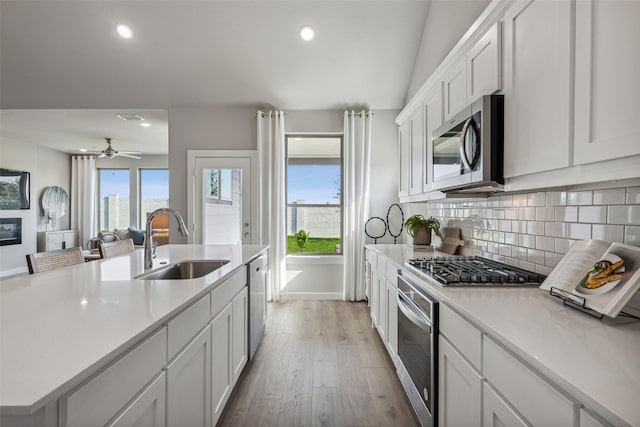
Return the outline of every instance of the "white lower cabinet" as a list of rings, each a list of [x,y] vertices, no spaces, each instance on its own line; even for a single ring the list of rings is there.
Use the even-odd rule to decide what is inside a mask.
[[[167,376],[167,425],[176,427],[199,426],[209,427],[211,423],[211,384],[210,365],[212,344],[211,333],[211,326],[207,325],[178,355],[166,368]]]
[[[112,421],[106,424],[109,427],[161,427],[166,426],[166,375],[164,370],[143,392]]]
[[[579,405],[516,358],[490,338],[484,336],[483,345],[483,366],[482,371],[488,381],[509,403],[514,409],[524,417],[529,424],[539,426],[571,426],[577,423],[576,417]]]
[[[388,342],[387,341],[388,324],[387,326],[388,316],[387,289],[384,268],[386,261],[378,259],[378,267],[382,266],[382,270],[378,270],[378,278],[377,283],[378,287],[379,307],[378,331],[384,343]]]
[[[214,345],[211,358],[212,396],[213,426],[217,422],[231,393],[233,385],[232,356],[232,350],[233,346],[232,339],[232,320],[233,304],[229,303],[221,312],[214,317],[211,323],[211,334]]]
[[[232,300],[232,353],[233,383],[235,384],[247,363],[248,357],[248,287],[246,287]]]
[[[398,346],[398,317],[397,294],[397,289],[391,281],[387,280],[387,304],[388,308],[387,315],[387,349],[394,363],[397,364]]]
[[[522,427],[527,427],[528,425],[510,406],[508,403],[503,400],[489,384],[485,382],[483,386],[483,427],[501,427],[505,426]]]
[[[479,425],[481,418],[481,403],[483,378],[455,349],[441,334],[439,341],[439,380],[438,385],[439,393],[439,427],[463,427]]]

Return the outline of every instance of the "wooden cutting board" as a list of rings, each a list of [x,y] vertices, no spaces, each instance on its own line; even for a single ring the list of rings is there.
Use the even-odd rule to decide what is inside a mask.
[[[464,241],[461,237],[461,229],[453,227],[444,227],[442,231],[443,237],[441,245],[437,249],[439,251],[453,255],[455,255],[459,247],[464,245]]]

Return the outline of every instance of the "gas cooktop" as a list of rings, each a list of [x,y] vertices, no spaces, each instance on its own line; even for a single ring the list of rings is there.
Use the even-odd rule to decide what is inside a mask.
[[[544,280],[546,276],[509,265],[477,256],[452,256],[450,257],[420,257],[409,260],[406,264],[414,270],[434,279],[442,286],[467,286],[494,287],[502,286],[506,287],[515,286],[539,286]]]

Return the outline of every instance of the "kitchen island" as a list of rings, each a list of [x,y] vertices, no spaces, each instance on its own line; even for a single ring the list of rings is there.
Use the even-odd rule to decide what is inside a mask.
[[[411,276],[428,292],[438,297],[441,303],[441,349],[440,361],[448,347],[460,354],[463,367],[479,380],[477,389],[476,416],[487,415],[493,409],[486,406],[491,394],[505,400],[504,407],[512,411],[512,424],[525,424],[544,425],[534,421],[534,417],[555,412],[554,404],[564,400],[572,425],[597,425],[640,426],[640,320],[622,317],[599,320],[567,307],[560,301],[539,288],[469,288],[441,287],[433,280],[408,268],[404,263],[414,257],[448,255],[436,252],[414,252],[404,245],[366,245],[367,255],[373,252],[378,255],[377,268],[382,275],[381,261],[386,264],[386,272],[393,270]],[[452,366],[445,355],[440,371],[441,388]],[[441,425],[446,425],[446,408],[441,407]],[[456,340],[460,331],[464,332],[464,340]],[[594,418],[600,424],[589,424]],[[542,404],[549,398],[549,405]],[[485,393],[482,399],[479,390]],[[528,419],[527,411],[533,415]],[[461,406],[456,411],[464,411]]]
[[[162,330],[169,329],[168,340],[164,331],[165,363],[173,356],[170,349],[172,342],[171,322],[176,319],[176,331],[189,323],[180,317],[194,306],[208,315],[218,305],[215,290],[233,277],[238,277],[238,287],[246,286],[246,264],[269,247],[259,245],[232,246],[228,245],[168,245],[158,247],[153,269],[185,260],[229,260],[224,266],[200,278],[184,280],[141,280],[134,278],[145,272],[143,250],[123,255],[52,271],[3,281],[0,285],[0,407],[3,423],[9,423],[17,417],[34,414],[47,425],[57,425],[57,400],[85,382],[145,339],[152,339]]]

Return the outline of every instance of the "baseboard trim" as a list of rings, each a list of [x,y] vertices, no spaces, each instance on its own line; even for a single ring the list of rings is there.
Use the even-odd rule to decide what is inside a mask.
[[[282,295],[282,299],[287,300],[342,300],[344,295],[340,292],[287,292],[286,295]]]

